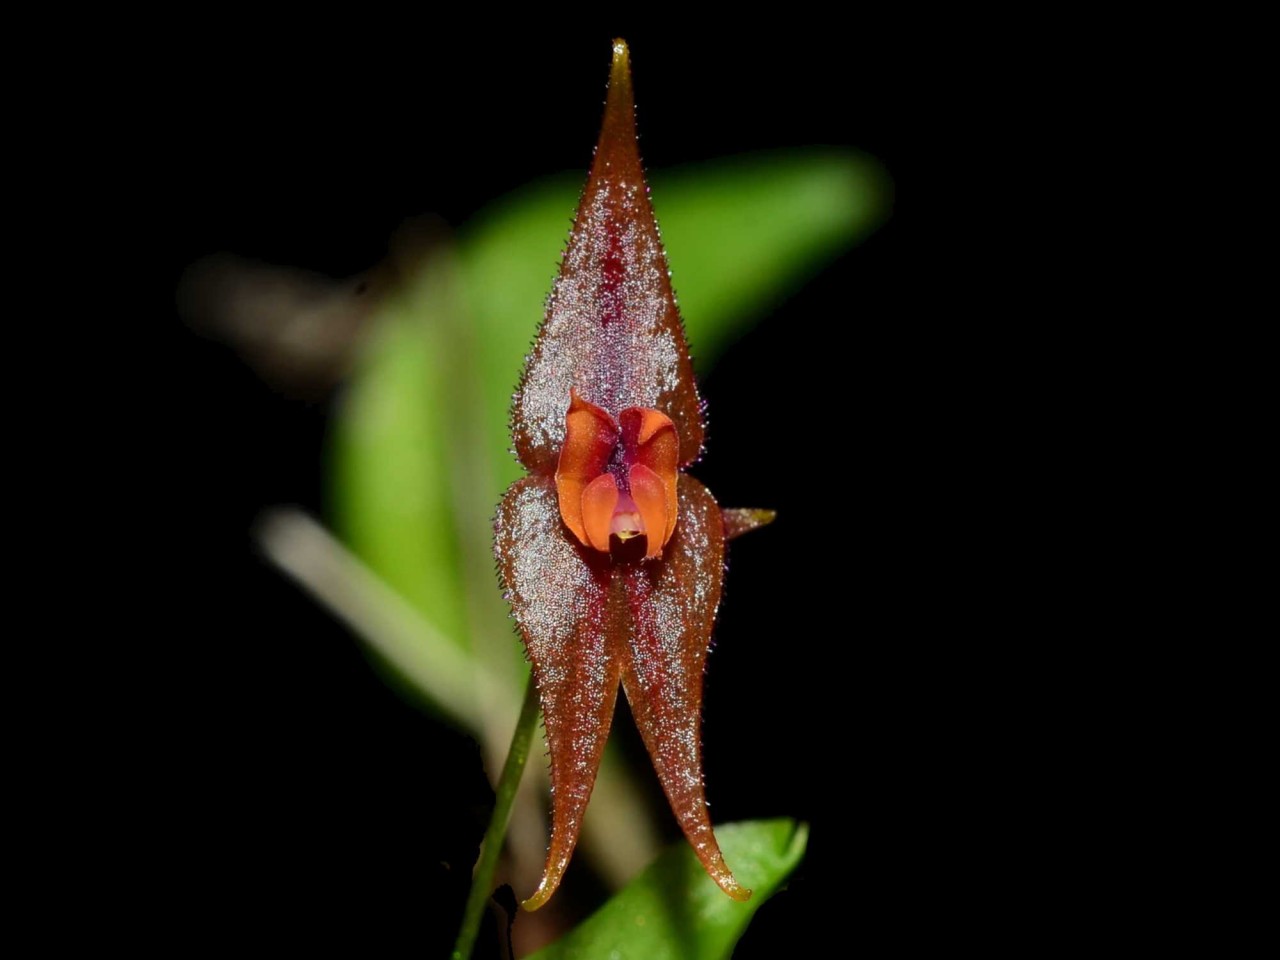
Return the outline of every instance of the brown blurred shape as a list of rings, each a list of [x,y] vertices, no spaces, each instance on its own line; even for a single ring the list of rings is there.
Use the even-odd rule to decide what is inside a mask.
[[[350,373],[357,352],[386,297],[418,272],[432,252],[450,240],[447,227],[435,216],[425,215],[408,220],[390,237],[388,258],[365,272],[340,280],[302,268],[271,264],[225,252],[209,255],[191,264],[184,272],[176,291],[177,308],[184,323],[198,334],[229,344],[262,379],[279,391],[297,399],[314,400],[324,396]]]

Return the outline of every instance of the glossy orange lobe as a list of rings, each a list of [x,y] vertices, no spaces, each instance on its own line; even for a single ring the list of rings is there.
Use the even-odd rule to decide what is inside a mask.
[[[644,559],[658,558],[673,534],[678,517],[677,484],[680,451],[678,435],[671,419],[657,410],[635,407],[622,410],[616,420],[606,410],[583,399],[573,390],[565,420],[565,441],[560,452],[555,479],[561,518],[580,543],[603,553],[613,553],[614,537],[620,546],[638,537],[646,537]]]

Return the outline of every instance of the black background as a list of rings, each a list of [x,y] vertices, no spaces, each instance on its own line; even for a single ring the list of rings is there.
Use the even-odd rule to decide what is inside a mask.
[[[1004,937],[1012,903],[1027,907],[1029,862],[1059,840],[1037,820],[1052,783],[1022,777],[1048,734],[1017,725],[1019,694],[1002,684],[1026,597],[1011,598],[1009,564],[986,510],[1019,479],[994,469],[982,451],[1013,441],[979,421],[987,387],[957,372],[956,355],[981,350],[961,341],[942,308],[945,299],[908,253],[921,66],[902,30],[865,17],[854,30],[759,28],[695,36],[671,27],[564,31],[529,41],[520,32],[399,35],[395,24],[262,36],[249,23],[213,24],[168,66],[174,103],[155,113],[172,177],[164,242],[170,287],[191,260],[220,250],[345,276],[374,264],[403,218],[430,211],[456,226],[491,199],[543,174],[586,169],[599,122],[611,35],[622,31],[632,46],[643,156],[655,168],[745,151],[822,144],[851,145],[879,158],[897,184],[894,217],[726,352],[702,383],[712,422],[708,454],[695,472],[723,504],[776,506],[776,526],[735,543],[704,703],[706,774],[716,822],[789,815],[812,824],[809,852],[786,891],[762,908],[735,957],[775,957],[784,946],[817,957],[822,943],[916,945]],[[170,509],[181,532],[179,614],[145,670],[157,707],[142,744],[157,787],[148,814],[164,839],[154,887],[177,938],[218,948],[344,946],[365,955],[443,956],[454,934],[467,875],[491,800],[475,744],[404,703],[372,670],[354,639],[255,556],[248,531],[263,507],[291,502],[323,515],[322,460],[330,404],[284,400],[250,373],[228,348],[192,335],[171,310],[162,335],[172,344],[181,429],[164,439],[175,453]],[[476,956],[499,956],[491,928]]]

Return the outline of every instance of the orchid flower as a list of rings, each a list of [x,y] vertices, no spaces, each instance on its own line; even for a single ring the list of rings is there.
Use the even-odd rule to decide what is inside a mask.
[[[602,130],[569,243],[538,335],[513,402],[512,427],[516,455],[529,474],[508,488],[497,514],[495,548],[501,578],[526,648],[542,711],[550,757],[553,813],[549,849],[541,883],[524,908],[537,909],[554,893],[569,863],[599,767],[621,683],[672,810],[708,874],[733,899],[749,898],[722,858],[707,812],[702,774],[700,735],[703,672],[721,591],[726,540],[772,520],[771,511],[722,511],[704,485],[682,472],[701,456],[704,436],[703,410],[639,156],[627,46],[616,40]]]

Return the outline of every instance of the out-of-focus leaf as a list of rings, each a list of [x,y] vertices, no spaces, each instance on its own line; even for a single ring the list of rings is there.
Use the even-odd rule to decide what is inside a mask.
[[[475,734],[486,727],[483,705],[504,700],[508,691],[490,668],[429,625],[399,594],[373,575],[320,524],[297,508],[279,507],[262,514],[254,529],[265,556],[356,632],[387,662],[394,664],[415,694],[430,693],[433,706],[463,729]]]
[[[449,466],[451,430],[446,418],[456,401],[450,395],[458,345],[451,317],[445,315],[441,271],[449,266],[427,263],[417,280],[388,298],[377,318],[373,338],[348,385],[334,426],[330,495],[340,533],[359,558],[412,605],[441,633],[461,644],[467,634],[457,536],[450,504]]]
[[[774,893],[804,855],[808,826],[784,819],[725,825],[715,831],[722,851],[738,879],[753,890],[752,899],[744,903],[731,900],[706,874],[691,848],[683,840],[664,851],[656,861],[598,911],[556,943],[532,955],[527,960],[720,960],[728,958],[757,908]]]
[[[732,339],[767,313],[781,298],[881,222],[888,212],[891,187],[882,167],[868,157],[848,150],[729,158],[654,178],[654,196],[682,313],[695,356],[713,360]]]

